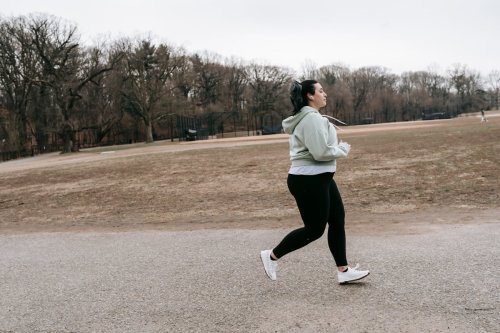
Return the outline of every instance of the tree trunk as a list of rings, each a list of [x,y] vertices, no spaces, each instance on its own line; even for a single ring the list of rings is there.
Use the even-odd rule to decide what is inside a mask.
[[[73,142],[71,139],[67,140],[65,139],[63,143],[63,149],[61,153],[63,154],[72,152]]]
[[[499,88],[496,88],[496,93],[495,100],[496,108],[498,111],[499,107]]]
[[[146,143],[151,143],[154,141],[153,138],[152,123],[150,119],[148,117],[145,122],[146,128]]]
[[[21,111],[16,118],[18,134],[19,141],[19,145],[18,149],[21,150],[27,149],[27,119],[26,114],[22,111]]]
[[[67,120],[64,124],[63,126],[61,136],[63,140],[63,149],[61,153],[63,154],[65,153],[69,153],[73,151],[74,136],[72,127]]]

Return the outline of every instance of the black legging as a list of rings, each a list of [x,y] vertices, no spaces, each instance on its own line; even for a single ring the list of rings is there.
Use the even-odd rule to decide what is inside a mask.
[[[310,243],[320,238],[323,234],[327,223],[329,224],[328,237],[328,244],[337,266],[347,266],[346,253],[346,242],[344,225],[345,213],[342,199],[336,184],[333,178],[333,173],[325,173],[317,175],[295,175],[289,174],[287,182],[289,190],[296,200],[304,224],[303,228],[296,229],[288,234],[273,251],[274,255],[279,258]]]

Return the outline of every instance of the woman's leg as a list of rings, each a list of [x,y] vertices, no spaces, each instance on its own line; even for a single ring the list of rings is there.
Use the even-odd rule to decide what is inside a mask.
[[[330,213],[328,221],[329,225],[328,238],[328,242],[330,250],[335,260],[338,270],[337,275],[340,284],[361,280],[371,273],[367,270],[358,270],[358,265],[353,268],[349,267],[346,258],[346,248],[345,225],[345,212],[341,196],[334,180],[332,179],[330,186]]]
[[[332,179],[329,185],[330,208],[328,222],[329,226],[328,235],[328,242],[330,250],[338,267],[348,266],[346,255],[346,247],[345,224],[345,211],[341,196],[335,181]]]
[[[322,236],[324,232],[328,218],[330,207],[330,186],[331,174],[321,174],[312,176],[293,175],[289,175],[287,183],[290,191],[297,203],[304,225],[304,227],[294,230],[287,235],[272,252],[276,258],[280,258],[285,255],[306,245]]]

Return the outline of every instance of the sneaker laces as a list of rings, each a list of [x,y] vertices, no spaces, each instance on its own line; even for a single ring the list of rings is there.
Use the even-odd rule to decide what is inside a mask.
[[[352,268],[350,269],[357,270],[358,269],[360,265],[359,264],[358,262],[354,268]]]

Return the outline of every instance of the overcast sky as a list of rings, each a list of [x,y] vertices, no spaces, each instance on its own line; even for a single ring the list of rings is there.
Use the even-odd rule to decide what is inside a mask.
[[[280,0],[255,0],[249,1],[227,0],[73,0],[0,0],[0,12],[3,17],[15,16],[41,12],[57,16],[77,25],[83,40],[92,45],[99,39],[150,35],[159,40],[183,47],[190,52],[207,50],[228,57],[234,56],[249,61],[290,67],[300,72],[306,62],[320,66],[340,62],[353,68],[365,66],[383,66],[398,74],[405,71],[427,70],[430,66],[443,72],[454,64],[461,63],[485,75],[494,70],[500,70],[500,0],[351,0],[320,0],[316,1]]]

